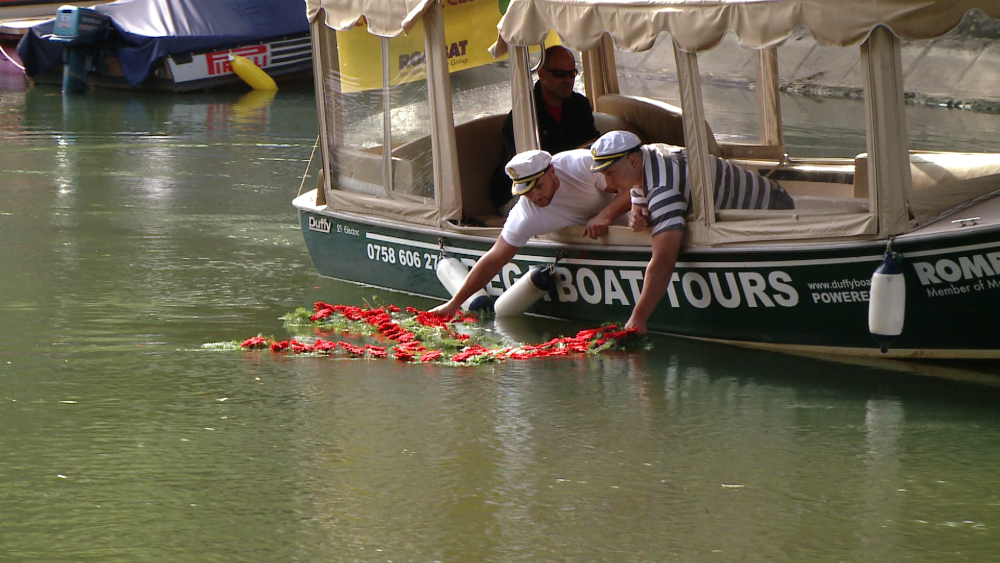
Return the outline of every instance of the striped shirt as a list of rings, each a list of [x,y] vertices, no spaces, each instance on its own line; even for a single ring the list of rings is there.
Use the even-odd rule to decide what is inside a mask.
[[[652,221],[653,234],[668,230],[684,228],[688,208],[690,204],[690,190],[687,180],[686,152],[682,148],[666,145],[645,145],[640,148],[643,155],[643,189]],[[723,159],[710,156],[716,209],[794,209],[793,201],[780,185],[753,172],[739,167]]]

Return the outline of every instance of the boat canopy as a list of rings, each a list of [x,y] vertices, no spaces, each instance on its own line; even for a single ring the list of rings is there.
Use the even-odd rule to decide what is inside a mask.
[[[978,10],[993,18],[1000,18],[1000,2],[989,0],[512,0],[498,27],[500,38],[490,50],[497,56],[536,44],[554,30],[566,46],[599,54],[614,49],[641,51],[650,49],[661,34],[670,36],[675,52],[693,197],[693,219],[688,224],[692,242],[711,244],[772,239],[790,240],[861,235],[887,237],[909,232],[959,204],[991,190],[989,183],[979,186],[951,186],[945,197],[941,190],[929,191],[915,177],[913,159],[926,160],[908,152],[900,40],[926,40],[940,37],[956,27],[970,10]],[[700,125],[705,120],[698,66],[698,54],[719,45],[727,34],[734,33],[742,47],[757,50],[759,105],[762,130],[774,130],[763,148],[783,150],[777,92],[777,47],[804,28],[818,44],[837,47],[859,46],[866,111],[867,153],[857,157],[862,182],[868,182],[870,214],[844,214],[810,222],[782,220],[718,220],[708,186],[710,137]],[[601,91],[594,94],[600,104]]]
[[[311,26],[324,178],[324,204],[331,208],[430,226],[461,221],[463,214],[462,193],[486,179],[470,179],[460,169],[459,158],[480,159],[483,153],[499,153],[499,145],[488,149],[482,142],[457,142],[464,125],[511,103],[507,83],[511,75],[504,62],[494,60],[487,49],[496,40],[496,28],[501,16],[497,1],[420,0],[306,0],[307,16]],[[450,73],[466,73],[453,92]]]
[[[118,56],[123,73],[132,86],[138,86],[147,76],[158,60],[164,56],[204,51],[260,42],[282,37],[308,34],[309,26],[302,8],[302,0],[216,0],[209,2],[194,0],[119,0],[112,3],[95,6],[94,10],[110,16],[113,28],[119,39]],[[62,61],[62,45],[46,40],[43,36],[52,32],[53,22],[48,22],[32,28],[18,48],[29,75],[43,72]]]
[[[639,51],[651,48],[661,35],[672,41],[682,110],[671,109],[683,122],[683,144],[687,149],[693,201],[685,244],[718,245],[775,241],[889,237],[913,231],[961,204],[993,191],[997,162],[972,155],[963,158],[970,172],[939,178],[928,175],[938,164],[938,157],[910,152],[907,138],[900,39],[924,40],[940,36],[957,26],[970,9],[1000,19],[1000,3],[995,0],[511,0],[501,18],[502,3],[449,0],[305,0],[311,26],[324,175],[317,201],[330,208],[430,226],[464,227],[463,220],[479,216],[475,207],[486,178],[479,171],[498,149],[494,142],[507,106],[513,109],[518,150],[537,147],[528,48],[545,42],[554,31],[564,45],[582,51],[586,91],[597,111],[620,97],[613,50]],[[822,45],[855,47],[859,50],[866,123],[866,151],[852,159],[853,191],[824,213],[739,211],[715,212],[709,187],[711,155],[750,160],[772,170],[794,163],[785,152],[778,99],[777,46],[804,28]],[[742,46],[756,50],[760,145],[727,144],[722,153],[705,118],[697,55],[719,44],[731,32]],[[473,58],[485,50],[478,38],[487,35],[497,58],[510,51],[508,62],[491,69],[505,74],[503,92],[477,70],[452,80],[449,73],[486,66]],[[456,96],[479,100],[478,108],[460,101]]]
[[[329,28],[343,31],[355,27],[361,18],[365,19],[370,34],[383,37],[397,37],[400,33],[409,32],[435,0],[306,0],[308,21],[314,22],[321,9],[324,13],[324,23]]]
[[[581,50],[596,48],[605,32],[610,34],[618,48],[629,51],[643,51],[650,48],[659,33],[668,33],[682,51],[698,52],[714,48],[729,31],[735,32],[744,47],[759,48],[776,46],[790,37],[796,28],[806,28],[819,44],[835,46],[861,45],[876,26],[885,26],[901,39],[920,40],[938,37],[956,27],[967,12],[976,8],[992,18],[1000,18],[1000,3],[995,0],[615,0],[512,0],[499,27],[503,41],[517,45],[531,45],[540,43],[551,29],[557,30],[564,43]],[[500,42],[498,54],[506,51],[505,46]]]

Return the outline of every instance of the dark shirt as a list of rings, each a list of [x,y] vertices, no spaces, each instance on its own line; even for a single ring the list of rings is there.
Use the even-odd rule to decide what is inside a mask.
[[[534,87],[534,94],[540,145],[541,149],[553,154],[577,148],[581,145],[596,138],[600,135],[595,126],[592,109],[589,100],[584,96],[575,92],[563,102],[561,119],[557,121],[547,110],[541,91],[541,84],[537,81]],[[502,130],[503,140],[499,162],[492,179],[490,193],[491,200],[499,209],[511,199],[511,181],[505,172],[505,165],[516,153],[512,112],[510,112]]]

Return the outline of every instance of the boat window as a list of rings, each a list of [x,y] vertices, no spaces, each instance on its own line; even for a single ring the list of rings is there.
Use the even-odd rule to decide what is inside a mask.
[[[424,198],[433,202],[434,193],[433,158],[431,136],[431,123],[427,81],[424,78],[410,82],[405,82],[392,87],[386,92],[389,100],[390,123],[389,132],[392,160],[393,174],[391,188],[394,194]]]
[[[699,54],[702,83],[702,92],[706,116],[718,143],[759,143],[758,122],[755,92],[748,87],[755,77],[754,54],[752,50],[740,48],[734,36],[728,34],[720,45],[710,51]],[[676,64],[671,36],[662,34],[657,37],[652,48],[643,52],[635,53],[616,51],[615,56],[621,95],[649,99],[680,108],[680,97]],[[722,67],[727,71],[724,75],[709,69]]]
[[[454,120],[456,126],[492,115],[509,112],[511,104],[510,81],[510,73],[508,61],[504,59],[457,72],[451,73],[451,89]]]
[[[812,99],[804,103],[795,96],[779,95],[777,105],[778,119],[771,122],[767,141],[762,140],[766,128],[761,125],[761,101],[758,95],[758,52],[743,48],[734,34],[728,34],[716,47],[697,55],[703,105],[710,133],[709,150],[711,154],[778,183],[794,199],[795,211],[773,210],[715,209],[714,228],[722,237],[766,236],[768,227],[756,220],[792,215],[831,218],[816,221],[825,225],[847,225],[834,228],[859,228],[857,219],[832,219],[869,214],[870,206],[865,177],[855,183],[855,156],[865,151],[864,106],[855,100],[832,117],[829,130],[839,132],[829,136],[815,128],[816,122],[827,119]],[[635,126],[645,141],[684,145],[684,140],[679,108],[681,102],[677,65],[671,37],[662,33],[649,51],[637,53],[615,51],[615,57],[620,95],[607,95],[598,100],[600,110],[620,114]],[[778,71],[784,71],[797,66],[791,56],[784,62],[779,48],[777,58]],[[807,35],[803,38],[815,47],[811,37]]]
[[[422,67],[423,37],[401,36],[394,38],[382,38],[368,34],[362,25],[345,32],[336,32],[321,26],[319,44],[325,74],[322,100],[329,157],[331,188],[363,193],[379,197],[433,200],[434,192],[430,133],[431,129],[428,90]]]
[[[784,139],[784,151],[793,157],[830,157],[851,158],[865,151],[864,107],[861,100],[860,52],[852,48],[848,59],[843,58],[844,48],[819,46],[807,32],[800,32],[777,49],[781,93],[779,101]],[[756,59],[754,50],[741,47],[736,36],[730,33],[714,48],[699,54],[698,59],[706,118],[719,145],[760,145],[760,118],[758,113]],[[661,33],[651,50],[639,53],[615,51],[621,95],[640,97],[680,106],[676,65],[670,36]],[[842,67],[824,73],[835,72],[842,76],[837,82],[843,85],[836,88],[820,85],[831,81],[807,70],[810,66],[801,64],[807,54],[822,60],[844,60]]]
[[[972,102],[956,100],[947,88],[941,89],[939,85],[949,83],[940,76],[945,73],[960,72],[966,77],[979,73],[985,76],[978,82],[964,78],[960,85],[984,83],[996,77],[995,71],[976,60],[960,64],[956,61],[956,69],[943,69],[923,59],[909,60],[905,54],[929,52],[934,46],[934,41],[916,41],[903,44],[903,61],[905,74],[903,88],[907,92],[906,121],[910,154],[911,191],[908,195],[909,209],[918,222],[927,223],[977,198],[996,193],[1000,187],[1000,156],[996,155],[995,131],[1000,130],[1000,115],[990,112],[989,101]]]
[[[917,151],[953,151],[963,153],[996,153],[996,137],[992,132],[1000,131],[1000,104],[993,100],[995,96],[981,94],[993,90],[998,77],[994,67],[980,57],[959,57],[950,54],[962,44],[950,44],[947,38],[902,42],[902,55],[904,74],[904,88],[907,97],[906,116],[910,149]],[[988,39],[1000,26],[997,22],[975,11],[968,12],[958,28],[965,34],[989,44],[994,40]],[[942,53],[933,58],[924,53]],[[944,65],[937,61],[948,61],[952,64]]]
[[[786,152],[795,157],[835,157],[852,158],[866,151],[865,107],[863,102],[861,53],[859,48],[819,45],[806,30],[799,30],[777,49],[782,94],[780,100]]]

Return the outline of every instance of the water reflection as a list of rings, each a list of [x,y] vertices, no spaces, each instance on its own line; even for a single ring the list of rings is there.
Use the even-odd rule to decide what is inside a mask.
[[[119,133],[125,135],[187,133],[195,132],[209,136],[244,133],[262,133],[268,130],[271,104],[276,93],[264,91],[179,95],[149,92],[138,95],[129,91],[109,90],[91,91],[79,96],[62,94],[57,88],[35,87],[24,92],[23,120],[26,129],[59,131],[66,135],[80,134]]]
[[[929,473],[911,463],[913,454],[952,433],[935,412],[963,405],[969,396],[948,385],[914,386],[872,369],[850,373],[828,364],[661,337],[652,352],[450,369],[406,368],[362,362],[338,363],[331,373],[310,367],[313,396],[325,407],[309,414],[319,436],[339,436],[334,457],[322,469],[333,484],[322,504],[334,515],[328,531],[345,541],[353,558],[380,548],[387,559],[419,557],[498,561],[559,557],[612,561],[624,550],[652,559],[720,553],[733,560],[764,561],[850,556],[866,545],[892,562],[913,551],[901,539],[919,531],[920,523],[907,519],[907,510],[924,501],[907,493],[908,483],[954,478],[967,471],[935,465]],[[977,483],[964,479],[953,491],[968,501],[976,497]],[[982,422],[987,411],[958,409]],[[967,546],[974,554],[992,544],[988,541]],[[930,428],[930,433],[908,433],[913,426]],[[970,451],[958,455],[968,461],[978,456]],[[976,502],[981,517],[989,502]],[[926,509],[939,510],[939,499]]]
[[[427,309],[434,301],[316,278],[290,204],[315,138],[315,101],[309,92],[284,91],[265,101],[234,95],[138,96],[110,93],[65,102],[56,90],[33,89],[0,97],[1,234],[0,329],[0,472],[4,552],[11,561],[75,560],[282,561],[789,561],[816,560],[987,561],[997,552],[995,480],[998,391],[891,371],[655,336],[650,351],[457,368],[374,361],[202,350],[201,343],[264,335],[287,336],[279,315],[317,300],[353,304],[379,300]],[[542,319],[485,320],[482,329],[512,340],[534,342],[577,332],[583,325]]]

